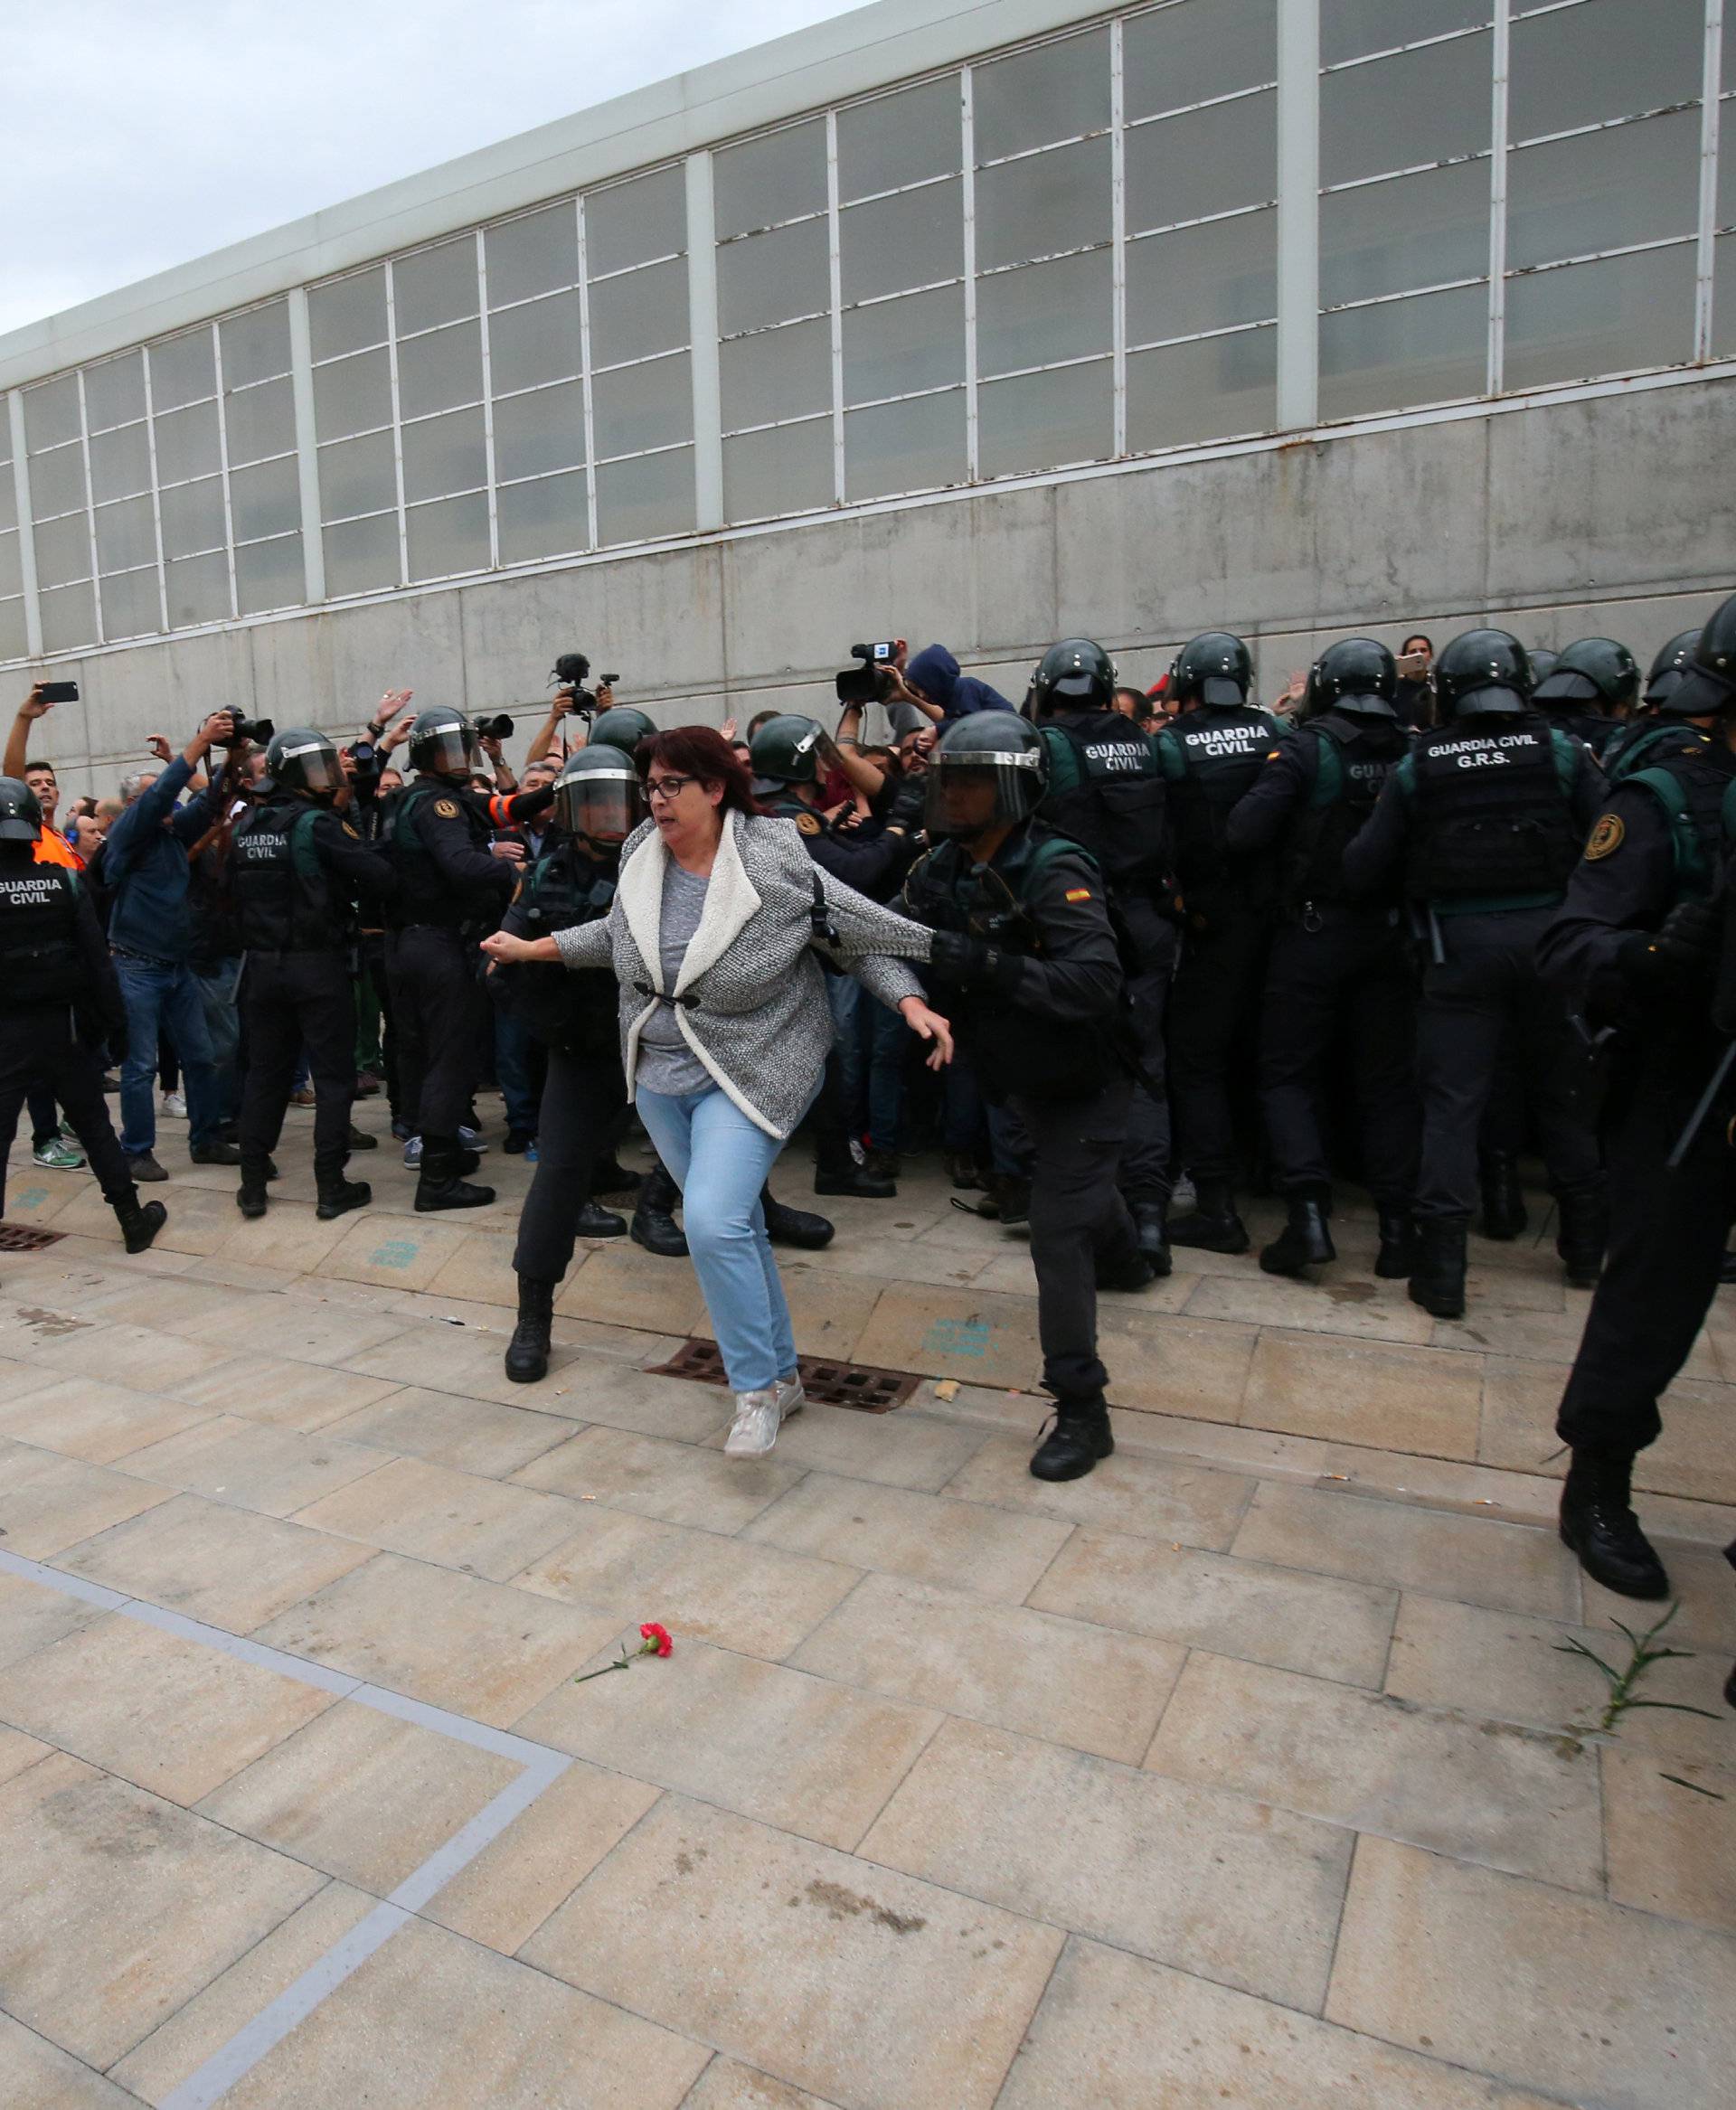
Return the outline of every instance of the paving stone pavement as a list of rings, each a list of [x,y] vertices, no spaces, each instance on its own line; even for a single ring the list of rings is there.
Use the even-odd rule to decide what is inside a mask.
[[[1049,1487],[1024,1471],[1040,1405],[1029,1256],[916,1168],[890,1203],[838,1203],[836,1244],[787,1268],[804,1351],[918,1372],[917,1396],[885,1418],[812,1406],[759,1464],[722,1457],[727,1395],[655,1371],[703,1317],[690,1268],[620,1243],[584,1248],[558,1300],[555,1368],[534,1388],[505,1381],[512,1231],[527,1168],[491,1152],[497,1203],[460,1219],[420,1220],[391,1147],[355,1163],[380,1199],[333,1225],[314,1217],[307,1115],[292,1112],[267,1219],[237,1217],[231,1173],[189,1165],[178,1126],[162,1125],[171,1224],[151,1254],[127,1258],[89,1179],[12,1163],[7,1219],[62,1234],[41,1253],[0,1255],[0,2100],[7,2110],[385,2105],[722,2110],[1231,2110],[1727,2109],[1736,2058],[1736,1721],[1720,1698],[1736,1638],[1736,1585],[1715,1550],[1736,1531],[1736,1300],[1722,1295],[1639,1478],[1682,1603],[1649,1696],[1707,1713],[1649,1710],[1595,1734],[1603,1681],[1567,1642],[1610,1651],[1635,1609],[1585,1583],[1555,1539],[1553,1407],[1587,1301],[1562,1286],[1543,1196],[1522,1243],[1477,1246],[1467,1321],[1438,1325],[1372,1274],[1373,1218],[1346,1197],[1337,1266],[1317,1285],[1271,1281],[1247,1258],[1194,1255],[1150,1294],[1103,1300],[1118,1453],[1086,1482]],[[652,1618],[675,1630],[675,1654],[579,1685]],[[806,1201],[796,1160],[776,1188]]]

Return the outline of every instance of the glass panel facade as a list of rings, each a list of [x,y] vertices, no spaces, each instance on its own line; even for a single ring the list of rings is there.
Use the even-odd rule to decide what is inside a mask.
[[[722,462],[723,517],[737,523],[1270,431],[1277,417],[1277,0],[1161,0],[720,146],[711,153],[721,422],[697,456]],[[310,375],[291,379],[293,296],[280,295],[18,388],[32,517],[16,523],[9,419],[0,417],[0,659],[24,651],[25,557],[33,558],[42,648],[80,647],[170,628],[297,606],[305,594],[304,536],[320,536],[330,597],[385,590],[693,531],[696,471],[685,164],[651,168],[375,261],[306,288]],[[1505,225],[1493,227],[1493,0],[1320,0],[1318,415],[1334,419],[1480,397],[1493,372],[1509,391],[1658,368],[1694,357],[1704,9],[1694,0],[1511,0]],[[1736,354],[1736,0],[1726,0],[1722,128],[1714,190],[1711,351]],[[1491,322],[1490,253],[1504,252],[1507,278]],[[297,429],[297,392],[311,382],[312,430]],[[316,470],[304,517],[300,447]]]

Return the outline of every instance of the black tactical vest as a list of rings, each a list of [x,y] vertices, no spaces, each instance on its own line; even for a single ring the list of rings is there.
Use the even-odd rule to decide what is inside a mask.
[[[1593,754],[1600,758],[1614,738],[1625,730],[1625,721],[1605,715],[1590,703],[1570,700],[1549,707],[1548,715],[1551,722],[1590,748]]]
[[[1109,711],[1050,721],[1041,729],[1050,757],[1049,784],[1040,809],[1043,821],[1090,852],[1108,884],[1126,893],[1155,894],[1166,876],[1169,856],[1165,783],[1155,743],[1126,717]]]
[[[1043,1099],[1090,1097],[1123,1071],[1113,1031],[1096,1031],[1026,1008],[991,990],[945,993],[967,1053],[987,1098],[996,1102],[1014,1093]],[[1075,844],[1035,821],[1012,834],[989,865],[976,864],[964,844],[948,840],[917,862],[908,880],[904,897],[917,918],[933,928],[962,932],[983,939],[1003,952],[1040,958],[1043,950],[1041,928],[1024,904],[1033,878],[1053,858],[1064,853],[1086,862]]]
[[[0,871],[0,986],[8,1010],[67,1005],[82,993],[85,977],[77,939],[77,882],[74,874],[61,866],[7,862]]]
[[[1637,768],[1620,780],[1647,791],[1657,801],[1670,824],[1677,900],[1708,900],[1715,891],[1736,842],[1736,758],[1722,742],[1712,743],[1692,726],[1672,728],[1675,739],[1649,744]]]
[[[549,1046],[573,1055],[604,1054],[618,1047],[618,986],[612,972],[599,969],[570,970],[561,965],[532,961],[500,968],[512,1012]],[[516,935],[534,939],[607,917],[617,890],[617,864],[595,862],[568,838],[561,837],[523,872],[505,924]]]
[[[1169,787],[1169,810],[1176,861],[1184,890],[1197,890],[1226,881],[1233,868],[1225,848],[1225,826],[1230,811],[1251,786],[1278,739],[1287,737],[1276,720],[1265,711],[1244,705],[1233,707],[1200,707],[1183,714],[1160,735],[1159,749]]]
[[[1603,750],[1600,759],[1611,786],[1651,765],[1654,758],[1692,745],[1712,746],[1712,736],[1689,721],[1661,713],[1632,719],[1620,727]]]
[[[418,824],[423,808],[442,800],[458,806],[475,847],[486,849],[492,831],[486,815],[478,811],[467,788],[439,777],[419,776],[392,799],[382,824],[382,838],[397,877],[396,904],[390,913],[393,928],[422,924],[456,929],[476,918],[474,899],[464,890],[451,885],[424,844]]]
[[[309,836],[315,810],[303,801],[279,799],[244,815],[235,824],[231,839],[233,890],[242,946],[259,952],[325,952],[341,950],[349,941],[346,922]]]
[[[1369,816],[1392,768],[1410,749],[1411,742],[1404,729],[1392,720],[1334,711],[1309,721],[1295,737],[1313,743],[1316,749],[1310,799],[1292,822],[1284,847],[1283,890],[1288,902],[1340,901],[1347,898],[1343,875],[1344,852]]]
[[[1537,714],[1477,713],[1423,736],[1413,750],[1414,797],[1405,889],[1410,897],[1443,906],[1458,900],[1514,907],[1561,897],[1582,847],[1567,789],[1576,752],[1569,738]]]

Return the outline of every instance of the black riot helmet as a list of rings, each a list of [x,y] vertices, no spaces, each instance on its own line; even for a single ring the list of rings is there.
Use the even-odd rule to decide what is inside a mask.
[[[1090,639],[1075,637],[1061,640],[1050,647],[1034,670],[1030,692],[1031,714],[1041,719],[1061,712],[1096,713],[1111,710],[1118,677],[1114,661],[1102,647]]]
[[[1309,671],[1307,702],[1309,716],[1333,708],[1356,715],[1395,719],[1396,664],[1390,648],[1375,640],[1361,636],[1338,640],[1326,649]]]
[[[1667,710],[1671,708],[1669,701],[1691,666],[1701,633],[1697,626],[1679,633],[1662,646],[1655,657],[1648,671],[1644,693],[1644,702],[1653,708]]]
[[[267,774],[277,789],[327,799],[344,787],[344,776],[337,748],[327,736],[313,729],[291,728],[275,733],[267,749]]]
[[[553,811],[558,824],[571,835],[606,848],[619,844],[646,815],[643,785],[630,756],[619,749],[592,741],[568,759],[555,780]]]
[[[42,834],[42,812],[37,795],[23,781],[8,777],[0,777],[0,843],[24,843],[34,844]]]
[[[989,711],[974,713],[956,722],[932,750],[924,779],[926,787],[925,826],[930,837],[967,840],[1026,819],[1035,812],[1048,782],[1048,757],[1043,737],[1027,719],[1008,711]]]
[[[757,789],[818,783],[825,733],[817,721],[802,714],[786,713],[770,718],[753,734],[750,746],[750,764]]]
[[[611,747],[632,756],[642,740],[652,736],[657,730],[655,723],[645,712],[629,706],[612,706],[594,719],[589,731],[588,743]]]
[[[468,777],[476,767],[479,752],[474,725],[463,712],[449,709],[431,709],[420,712],[413,722],[408,744],[411,769],[432,775]]]
[[[1554,649],[1544,647],[1534,647],[1528,650],[1527,655],[1532,673],[1533,694],[1539,686],[1555,668],[1560,655]]]
[[[1561,650],[1551,673],[1534,686],[1533,700],[1545,708],[1565,702],[1588,702],[1606,713],[1618,711],[1631,704],[1639,692],[1639,669],[1630,651],[1618,641],[1603,637],[1590,637],[1573,641]]]
[[[1675,716],[1708,716],[1736,708],[1736,597],[1734,593],[1715,609],[1701,631],[1684,674],[1670,694],[1665,708]]]
[[[1182,708],[1194,703],[1222,707],[1244,703],[1252,681],[1252,661],[1248,646],[1241,638],[1226,632],[1207,632],[1195,637],[1184,646],[1170,668],[1168,692]]]
[[[1528,709],[1532,692],[1530,656],[1515,637],[1504,630],[1477,627],[1453,638],[1436,660],[1433,670],[1436,691],[1445,719],[1475,714],[1519,714]]]

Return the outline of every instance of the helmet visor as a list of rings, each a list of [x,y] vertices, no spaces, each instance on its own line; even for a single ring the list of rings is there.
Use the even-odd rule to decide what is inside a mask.
[[[554,812],[558,823],[571,834],[602,843],[622,843],[646,815],[643,789],[636,772],[625,770],[592,771],[566,779],[555,787]]]
[[[931,838],[967,839],[1022,821],[1033,811],[1041,795],[1042,782],[1035,755],[992,758],[972,755],[955,759],[938,750],[931,757],[925,776],[925,826]]]
[[[474,733],[467,728],[456,723],[414,736],[412,759],[419,769],[437,773],[469,773],[476,765],[478,751]]]
[[[344,786],[344,777],[339,756],[330,743],[320,741],[283,748],[278,758],[278,773],[288,786],[316,795],[335,793]]]

